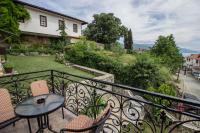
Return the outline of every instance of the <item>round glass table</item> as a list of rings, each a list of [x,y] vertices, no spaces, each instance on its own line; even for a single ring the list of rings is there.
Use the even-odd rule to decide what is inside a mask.
[[[25,100],[16,106],[15,111],[16,114],[21,117],[26,118],[37,118],[38,126],[39,128],[37,132],[43,132],[43,129],[47,128],[51,131],[54,132],[56,132],[52,130],[49,124],[49,118],[48,114],[53,112],[57,110],[59,108],[63,106],[64,102],[64,97],[56,94],[46,94],[42,95],[33,97],[30,98]]]

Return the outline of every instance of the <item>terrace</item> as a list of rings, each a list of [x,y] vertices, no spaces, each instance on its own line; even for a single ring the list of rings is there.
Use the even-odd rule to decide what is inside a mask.
[[[30,83],[36,80],[42,79],[47,81],[51,92],[57,94],[65,96],[65,107],[64,111],[65,115],[65,119],[62,119],[61,113],[61,109],[58,110],[50,114],[49,121],[52,128],[58,132],[64,127],[66,123],[71,121],[76,116],[84,113],[85,108],[88,108],[90,104],[97,107],[99,103],[95,101],[97,97],[110,104],[112,108],[112,111],[103,128],[104,131],[109,133],[112,132],[116,133],[121,132],[142,132],[147,133],[151,132],[154,133],[177,132],[194,132],[200,131],[200,122],[199,109],[200,103],[193,101],[184,100],[176,97],[167,96],[162,94],[147,91],[136,88],[94,79],[78,76],[64,72],[53,70],[46,70],[44,71],[40,71],[0,77],[0,88],[7,88],[11,94],[13,105],[15,106],[24,100],[31,96]],[[24,119],[15,123],[15,126],[11,125],[0,130],[1,133],[13,132],[18,133],[24,133],[28,132],[28,128],[27,121]],[[35,118],[30,120],[33,133],[37,130],[38,126]]]

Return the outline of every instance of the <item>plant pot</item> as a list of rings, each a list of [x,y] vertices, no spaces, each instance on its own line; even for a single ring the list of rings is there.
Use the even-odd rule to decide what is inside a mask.
[[[12,73],[13,69],[14,68],[4,68],[5,72],[8,73]]]

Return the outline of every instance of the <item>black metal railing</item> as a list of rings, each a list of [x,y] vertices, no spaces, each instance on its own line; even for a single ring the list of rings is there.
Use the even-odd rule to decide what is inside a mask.
[[[91,106],[96,106],[99,104],[104,104],[109,103],[112,108],[112,113],[110,117],[106,122],[103,129],[107,132],[122,132],[126,133],[141,132],[147,133],[151,132],[154,133],[177,132],[198,132],[200,129],[200,118],[199,111],[200,103],[195,101],[184,100],[180,98],[157,93],[144,90],[110,82],[87,78],[71,74],[64,72],[53,70],[46,70],[42,71],[28,73],[18,74],[10,76],[0,77],[0,88],[7,88],[12,95],[13,104],[17,104],[27,97],[31,96],[30,89],[30,83],[36,80],[42,79],[47,80],[51,92],[60,94],[65,96],[65,106],[68,110],[77,115],[84,113],[89,115],[94,118],[101,111],[97,109],[91,109],[89,114],[86,110]]]

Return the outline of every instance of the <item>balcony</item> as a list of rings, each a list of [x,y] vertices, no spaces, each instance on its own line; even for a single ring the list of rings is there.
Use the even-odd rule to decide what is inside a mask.
[[[0,88],[7,88],[12,96],[13,105],[15,106],[26,98],[31,97],[30,87],[30,83],[40,79],[48,81],[50,92],[65,96],[65,119],[62,118],[60,109],[50,114],[50,123],[53,129],[59,132],[60,129],[64,127],[66,123],[70,121],[76,116],[80,114],[86,114],[91,117],[96,116],[98,112],[93,111],[92,114],[85,112],[86,108],[90,107],[90,105],[97,106],[101,103],[107,103],[111,105],[112,109],[111,115],[104,125],[103,130],[108,133],[117,132],[131,133],[136,132],[152,133],[179,132],[191,132],[200,131],[200,119],[199,112],[200,102],[185,100],[179,98],[165,95],[153,92],[151,92],[131,87],[99,80],[81,77],[63,72],[52,70],[45,70],[47,71],[42,71],[20,74],[9,76],[0,77]],[[24,133],[28,132],[28,126],[26,120],[21,120],[15,123],[15,126],[11,125],[5,128],[0,130],[1,133],[15,132],[16,133]],[[37,128],[37,124],[35,119],[30,119],[33,132],[35,132]]]

